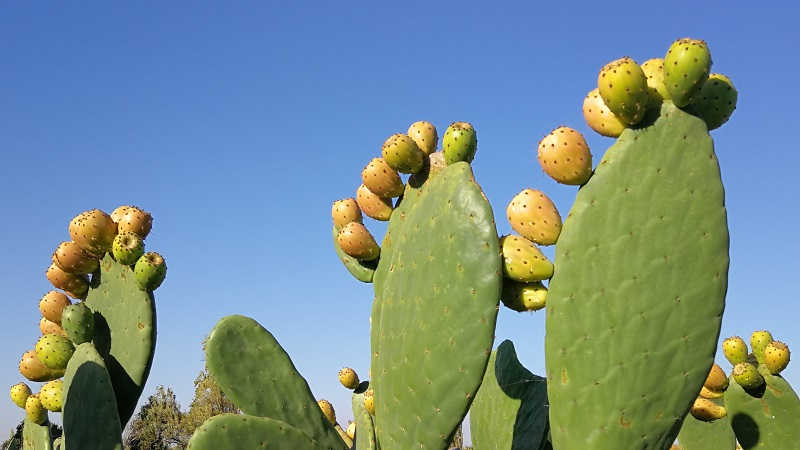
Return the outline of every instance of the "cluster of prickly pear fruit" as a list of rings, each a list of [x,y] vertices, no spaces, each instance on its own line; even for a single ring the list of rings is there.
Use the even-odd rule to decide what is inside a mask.
[[[750,347],[753,353],[749,353],[747,345],[741,337],[734,336],[727,339],[722,343],[723,352],[727,360],[733,365],[732,377],[744,390],[753,391],[762,387],[764,383],[764,378],[757,368],[762,365],[771,375],[778,375],[787,367],[790,360],[790,350],[785,343],[773,340],[771,333],[765,330],[752,332],[750,339]]]

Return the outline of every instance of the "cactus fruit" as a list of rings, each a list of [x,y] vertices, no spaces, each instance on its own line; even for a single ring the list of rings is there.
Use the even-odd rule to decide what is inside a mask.
[[[380,256],[380,248],[372,236],[363,224],[355,222],[351,222],[339,231],[337,238],[337,242],[341,249],[348,255],[361,261],[369,261],[374,260]]]
[[[425,121],[417,121],[410,125],[407,134],[417,145],[419,149],[427,155],[429,155],[435,151],[438,143],[438,136],[436,128],[432,123]]]
[[[332,207],[332,218],[336,232],[350,222],[355,222],[362,223],[362,214],[355,199],[351,197],[344,199],[334,201]]]
[[[785,343],[778,341],[774,341],[767,345],[764,351],[764,363],[771,374],[776,375],[778,374],[786,368],[790,360],[790,352],[788,347]]]
[[[48,334],[41,337],[36,344],[35,349],[37,358],[47,367],[54,370],[65,370],[68,362],[74,351],[74,347],[70,340],[66,337],[54,334]]]
[[[373,158],[362,171],[361,174],[363,185],[367,187],[369,191],[378,196],[384,198],[393,198],[402,195],[404,188],[404,184],[396,170],[392,169],[382,158]]]
[[[508,279],[503,280],[503,290],[501,296],[501,300],[505,306],[517,312],[534,311],[544,308],[546,304],[547,288],[540,282],[524,283]]]
[[[600,95],[607,106],[622,122],[628,125],[635,125],[643,119],[649,103],[649,97],[647,87],[647,78],[639,65],[632,59],[628,57],[623,57],[604,66],[598,76],[598,87]]]
[[[89,288],[89,281],[87,275],[79,275],[67,273],[54,263],[49,266],[46,272],[46,276],[53,286],[68,293],[71,297],[81,299],[85,298]]]
[[[717,392],[724,392],[727,388],[729,384],[728,378],[724,371],[720,366],[715,363],[710,370],[705,382],[703,386],[712,391]]]
[[[674,104],[679,107],[683,107],[690,103],[693,97],[701,88],[708,78],[712,62],[710,53],[707,44],[701,40],[685,38],[673,41],[664,59],[664,83]]]
[[[393,209],[391,199],[381,197],[372,192],[363,184],[357,189],[356,198],[357,203],[362,212],[369,217],[381,221],[387,221],[390,219]]]
[[[718,405],[714,402],[708,399],[698,397],[694,402],[689,412],[697,419],[705,421],[710,421],[720,419],[727,415],[726,409],[722,406]]]
[[[57,291],[50,291],[41,298],[39,305],[39,309],[43,316],[48,320],[57,324],[61,323],[62,310],[72,303],[67,296]]]
[[[32,422],[40,425],[44,424],[47,420],[47,410],[43,406],[40,400],[37,395],[31,395],[27,398],[25,406],[26,414],[26,418]]]
[[[581,133],[569,127],[561,126],[554,130],[540,141],[538,147],[538,160],[544,172],[560,183],[570,185],[582,185],[588,180],[592,172],[592,157],[587,144]]]
[[[115,260],[124,265],[134,265],[140,257],[144,254],[144,243],[138,234],[129,231],[121,232],[114,238],[112,245],[112,253]]]
[[[162,256],[155,252],[147,252],[140,257],[136,262],[134,270],[134,276],[139,287],[143,290],[152,291],[158,288],[165,278],[167,270],[166,264]]]
[[[351,439],[355,439],[356,423],[357,422],[350,422],[346,428],[346,432],[347,436]]]
[[[364,392],[364,408],[370,415],[374,416],[375,414],[374,394],[374,390],[371,388]]]
[[[772,342],[773,338],[770,332],[765,330],[756,331],[751,334],[750,341],[750,345],[752,352],[759,364],[764,364],[764,352],[768,344]]]
[[[42,335],[51,334],[66,336],[66,334],[62,327],[56,323],[49,320],[43,317],[40,321],[39,326]]]
[[[339,245],[338,240],[338,231],[335,226],[332,229],[332,237],[335,251],[340,260],[351,275],[359,281],[367,283],[371,283],[373,279],[376,264],[375,260],[371,261],[360,261],[344,252]]]
[[[453,122],[447,129],[442,140],[442,148],[446,164],[451,165],[461,160],[471,164],[477,150],[477,138],[476,133],[472,125],[467,122]]]
[[[609,137],[618,137],[624,130],[627,126],[607,107],[599,93],[599,89],[595,88],[587,94],[584,100],[582,109],[585,120],[588,126],[601,135]]]
[[[69,233],[72,240],[83,249],[99,258],[106,252],[111,250],[113,240],[117,232],[117,225],[106,212],[96,209],[86,211],[73,218],[69,225]]]
[[[116,208],[110,217],[117,225],[117,233],[122,233],[129,232],[134,233],[144,240],[150,232],[152,228],[152,218],[151,214],[135,206],[123,206]]]
[[[332,425],[336,425],[336,420],[335,411],[332,404],[328,401],[324,399],[317,400],[318,405],[323,414],[326,418]]]
[[[525,282],[531,282],[549,279],[553,274],[553,265],[547,258],[533,243],[526,239],[518,236],[510,235],[505,235],[500,240],[500,244],[503,260],[503,272],[506,277],[516,281]]]
[[[50,381],[62,377],[64,374],[64,370],[58,370],[50,369],[41,362],[37,356],[35,350],[31,350],[24,353],[21,358],[19,365],[19,371],[28,380],[36,382],[41,382]]]
[[[347,367],[340,370],[338,374],[338,378],[340,382],[345,388],[350,389],[356,389],[359,384],[359,379],[357,373],[351,368]]]
[[[512,229],[527,239],[541,245],[551,245],[557,242],[562,226],[561,217],[553,202],[541,191],[530,189],[525,189],[513,197],[506,210],[507,217]]]
[[[400,134],[394,134],[385,141],[382,147],[382,156],[386,163],[395,170],[407,174],[419,172],[423,168],[425,154],[408,135]]]
[[[446,163],[443,151],[432,152],[429,156],[430,174],[431,177],[440,172],[446,167],[447,163]]]
[[[650,107],[660,106],[661,102],[666,99],[670,99],[669,93],[664,83],[664,79],[663,66],[664,62],[663,58],[654,58],[644,62],[641,66],[643,72],[647,79],[648,92],[651,100]]]
[[[60,244],[54,252],[52,258],[53,263],[65,272],[80,275],[88,274],[96,270],[98,266],[98,261],[96,257],[85,251],[74,242],[68,241]]]
[[[24,383],[19,383],[11,387],[10,392],[10,396],[13,403],[19,407],[24,409],[27,398],[32,394],[30,387]]]
[[[735,364],[732,373],[733,379],[743,388],[748,391],[753,391],[759,389],[764,383],[764,379],[755,366],[747,362]]]
[[[698,93],[693,97],[691,102],[686,106],[685,110],[699,117],[705,121],[709,130],[715,129],[726,123],[736,108],[738,93],[729,78],[721,74],[711,74]]]
[[[42,386],[39,394],[39,398],[43,407],[52,412],[61,412],[62,408],[63,384],[63,380],[60,379],[51,381]]]
[[[724,355],[729,362],[733,365],[747,361],[748,351],[747,345],[745,342],[740,336],[734,336],[724,340],[722,346]]]
[[[94,316],[92,311],[82,302],[66,307],[62,315],[62,326],[67,337],[72,341],[74,345],[79,345],[86,342],[90,342],[94,336]]]

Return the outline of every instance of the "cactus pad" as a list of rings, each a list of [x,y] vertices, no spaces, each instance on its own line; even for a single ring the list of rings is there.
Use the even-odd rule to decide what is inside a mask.
[[[186,450],[231,450],[265,448],[277,450],[330,450],[343,448],[323,445],[313,439],[298,429],[286,423],[271,418],[229,414],[223,414],[213,417],[202,424],[193,435]]]
[[[366,410],[364,404],[364,392],[369,388],[369,383],[365,381],[360,384],[353,394],[352,399],[352,410],[356,423],[355,448],[359,450],[374,450],[378,449],[375,433],[373,418]]]
[[[43,424],[39,425],[27,418],[24,420],[23,433],[23,450],[51,450],[52,448],[51,444],[50,425],[49,421],[47,421]]]
[[[736,450],[736,437],[731,427],[730,416],[708,422],[697,419],[691,414],[687,414],[679,433],[678,438],[679,445],[681,450]]]

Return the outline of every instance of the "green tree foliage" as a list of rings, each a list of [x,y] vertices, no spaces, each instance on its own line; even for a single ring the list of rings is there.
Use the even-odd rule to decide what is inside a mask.
[[[125,446],[131,450],[156,450],[181,449],[185,447],[186,437],[182,432],[181,425],[182,414],[172,389],[158,386],[155,393],[149,397],[147,402],[142,407],[131,423],[125,439]]]
[[[187,412],[183,415],[182,424],[182,430],[187,436],[191,436],[196,428],[208,419],[213,416],[225,413],[240,413],[239,409],[227,398],[208,371],[206,367],[194,381],[195,391],[193,400]]]
[[[4,442],[0,443],[0,450],[17,450],[23,448],[23,432],[24,420],[17,425],[15,429],[12,429],[9,437]],[[50,423],[50,431],[51,439],[54,440],[61,436],[63,431],[59,425]]]

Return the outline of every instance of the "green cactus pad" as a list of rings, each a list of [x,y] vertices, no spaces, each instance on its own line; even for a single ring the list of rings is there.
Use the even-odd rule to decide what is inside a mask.
[[[367,283],[372,283],[375,269],[377,265],[377,260],[369,261],[360,261],[346,254],[341,248],[338,243],[337,237],[338,233],[335,227],[333,229],[333,241],[335,250],[337,255],[350,273],[354,277],[358,280]]]
[[[85,343],[78,346],[67,368],[64,380],[63,423],[64,431],[64,450],[122,450],[121,434],[122,428],[112,382],[103,359],[91,343]]]
[[[731,427],[730,416],[708,422],[697,419],[692,414],[687,414],[679,433],[678,440],[681,450],[735,450],[736,446],[736,437]],[[721,404],[721,399],[714,400],[715,403]]]
[[[100,270],[93,275],[91,287],[85,303],[94,313],[94,344],[103,357],[112,380],[117,399],[121,424],[125,425],[133,413],[142,391],[151,367],[156,341],[156,327],[155,304],[153,295],[140,289],[135,281],[132,269],[115,261],[107,254],[100,264]]]
[[[360,450],[377,450],[377,444],[373,420],[372,416],[366,411],[364,404],[364,392],[369,388],[369,383],[365,381],[361,383],[352,396],[352,410],[356,423],[355,449]]]
[[[760,366],[759,371],[764,377],[766,382],[765,387],[754,397],[731,379],[729,387],[724,396],[725,404],[732,427],[740,444],[744,450],[753,449],[785,450],[794,449],[800,441],[800,428],[798,420],[800,416],[800,398],[785,379],[778,375],[771,375],[764,366]]]
[[[26,418],[23,427],[23,450],[51,450],[52,448],[51,444],[50,425],[49,421],[44,422],[44,424],[40,425]]]
[[[491,207],[474,179],[468,162],[456,162],[420,186],[408,185],[403,198],[392,217],[383,242],[382,255],[375,274],[375,297],[371,317],[372,383],[375,393],[376,429],[380,446],[391,449],[445,449],[450,436],[461,422],[481,382],[492,345],[502,281],[502,272],[498,238]]]
[[[213,329],[206,343],[206,360],[209,370],[224,392],[245,414],[270,418],[285,422],[305,433],[325,448],[344,449],[344,444],[336,431],[321,411],[306,381],[297,371],[288,355],[271,334],[253,319],[238,315],[222,318]]]
[[[546,379],[535,375],[519,363],[512,341],[505,340],[492,354],[482,383],[470,411],[470,428],[474,447],[479,449],[506,450],[539,450],[547,442],[548,426],[548,409]]]
[[[556,247],[555,272],[547,295],[546,354],[550,419],[553,447],[557,449],[638,449],[667,448],[677,435],[681,422],[701,388],[713,363],[727,288],[729,238],[720,172],[712,141],[703,122],[665,101],[656,122],[647,127],[625,130],[616,143],[607,150],[593,177],[578,193]]]
[[[225,414],[212,417],[202,424],[195,432],[188,444],[187,450],[229,450],[267,448],[273,450],[330,450],[343,448],[343,446],[327,446],[316,441],[300,430],[284,422],[269,418],[244,415]]]

